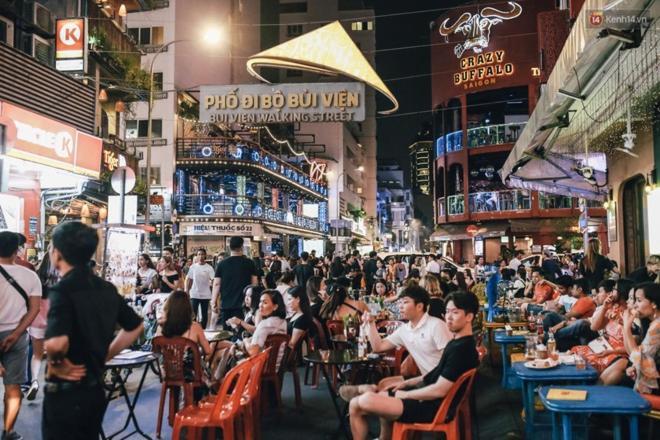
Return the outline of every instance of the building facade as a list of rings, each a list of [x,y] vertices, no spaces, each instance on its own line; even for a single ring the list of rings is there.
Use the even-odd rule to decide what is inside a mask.
[[[411,227],[414,216],[413,201],[413,195],[411,189],[404,186],[404,172],[398,164],[385,164],[378,165],[378,225],[381,232],[381,248],[391,251],[416,251],[420,250],[419,235]]]
[[[572,235],[578,235],[578,217],[582,211],[576,198],[532,190],[508,188],[500,177],[500,171],[535,107],[544,82],[568,34],[569,10],[556,9],[554,1],[522,1],[497,3],[478,11],[474,7],[458,8],[439,17],[434,23],[432,38],[432,70],[444,73],[433,77],[432,88],[433,93],[435,146],[434,183],[435,216],[438,227],[432,238],[440,242],[451,243],[453,258],[466,261],[481,253],[489,262],[498,257],[505,248],[539,252],[542,245],[554,245]],[[462,31],[480,19],[481,35],[466,34]],[[605,213],[600,207],[590,213],[592,218],[602,219]],[[539,65],[539,52],[544,52],[544,65]],[[593,228],[601,227],[594,223]]]

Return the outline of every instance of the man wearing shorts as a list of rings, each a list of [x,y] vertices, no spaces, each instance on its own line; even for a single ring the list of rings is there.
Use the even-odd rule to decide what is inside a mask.
[[[475,341],[472,335],[472,323],[479,309],[478,300],[474,294],[458,291],[449,295],[446,302],[446,323],[454,338],[447,345],[437,366],[427,374],[406,380],[389,389],[378,392],[368,392],[352,399],[349,405],[350,420],[352,435],[355,440],[367,440],[368,432],[367,416],[374,415],[381,418],[381,428],[380,439],[391,438],[391,428],[394,421],[405,423],[430,423],[435,416],[444,397],[448,394],[455,382],[462,374],[478,366],[478,358]]]
[[[5,388],[4,403],[4,427],[1,440],[18,440],[23,438],[13,430],[21,406],[22,394],[20,385],[27,381],[28,335],[26,331],[39,312],[39,304],[41,296],[41,284],[37,275],[34,271],[18,265],[15,262],[19,246],[19,238],[17,234],[4,230],[0,235],[0,363],[4,369],[3,380]]]

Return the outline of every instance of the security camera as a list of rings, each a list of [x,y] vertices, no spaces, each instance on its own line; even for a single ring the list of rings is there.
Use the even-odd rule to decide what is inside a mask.
[[[591,179],[594,173],[593,168],[589,167],[584,167],[578,170],[578,172],[586,179]]]

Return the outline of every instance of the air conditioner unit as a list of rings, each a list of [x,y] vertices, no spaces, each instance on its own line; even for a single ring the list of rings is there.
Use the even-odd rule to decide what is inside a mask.
[[[33,24],[40,29],[52,35],[55,31],[55,25],[53,16],[50,10],[38,3],[34,2],[33,5],[32,16],[31,16]]]
[[[32,56],[39,61],[43,63],[48,65],[52,65],[53,59],[53,50],[52,46],[50,42],[38,36],[33,34],[32,37]]]

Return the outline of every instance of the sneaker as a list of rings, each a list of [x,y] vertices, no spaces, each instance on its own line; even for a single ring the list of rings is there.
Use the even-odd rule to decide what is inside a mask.
[[[26,393],[26,399],[29,401],[33,401],[36,397],[37,393],[39,389],[39,384],[37,380],[33,380],[29,388]]]
[[[2,438],[2,440],[23,440],[23,437],[15,431],[6,432],[8,431],[3,431]]]
[[[361,394],[359,390],[359,385],[342,385],[339,389],[339,395],[344,401],[348,402],[355,397],[359,396]]]

